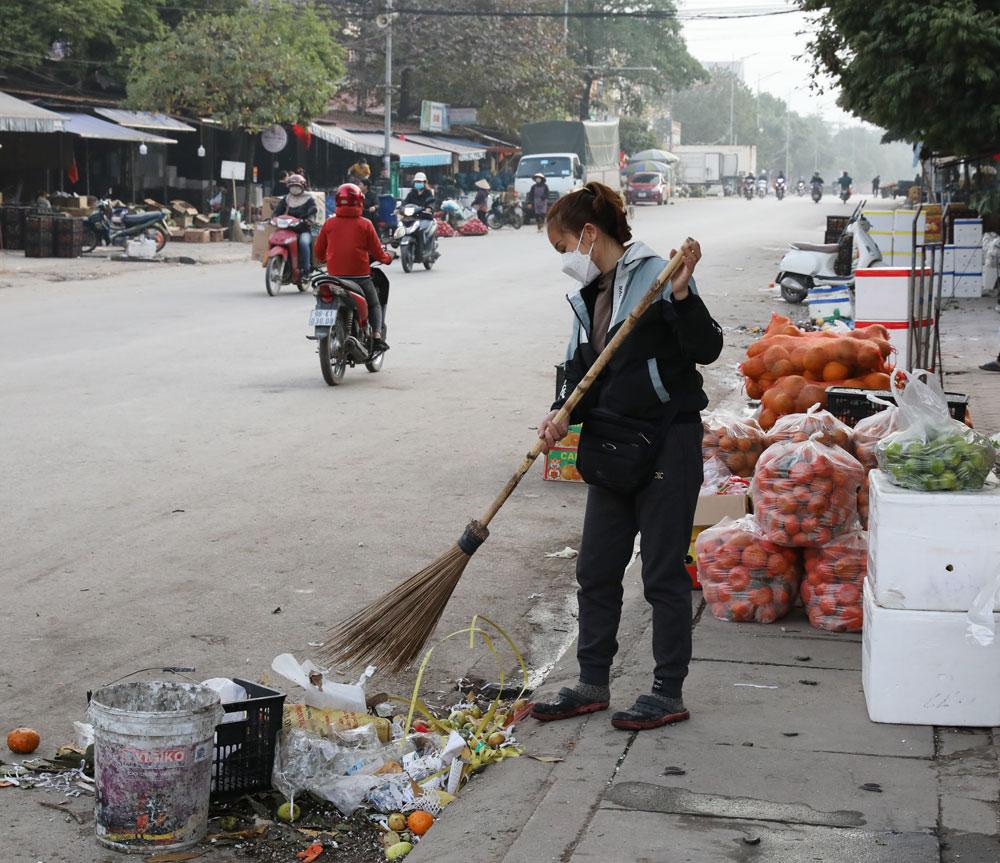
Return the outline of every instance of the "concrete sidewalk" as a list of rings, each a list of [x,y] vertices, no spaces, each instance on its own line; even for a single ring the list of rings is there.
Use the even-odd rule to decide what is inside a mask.
[[[552,756],[562,760],[541,762],[528,757],[509,761],[472,782],[410,859],[415,863],[475,860],[479,863],[654,861],[870,861],[874,863],[1000,862],[998,753],[993,729],[973,730],[873,724],[868,720],[861,688],[861,636],[825,634],[810,627],[801,611],[773,627],[716,622],[704,609],[700,592],[694,594],[695,651],[685,697],[693,719],[673,727],[632,734],[611,728],[610,712],[627,705],[651,683],[650,633],[637,562],[626,573],[626,606],[619,640],[624,646],[613,676],[611,711],[548,725],[525,720],[517,734],[531,756]],[[576,681],[576,661],[571,649],[549,677],[543,692]]]

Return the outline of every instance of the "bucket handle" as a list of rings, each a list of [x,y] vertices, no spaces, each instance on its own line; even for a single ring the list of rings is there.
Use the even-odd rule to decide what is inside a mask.
[[[176,674],[183,677],[187,677],[187,673],[192,673],[196,671],[196,667],[174,666],[168,666],[164,667],[151,667],[137,670],[123,676],[104,685],[105,686],[110,686],[135,675],[147,672],[154,671]],[[93,690],[88,690],[86,695],[88,706],[92,698]],[[188,678],[195,682],[192,678]]]

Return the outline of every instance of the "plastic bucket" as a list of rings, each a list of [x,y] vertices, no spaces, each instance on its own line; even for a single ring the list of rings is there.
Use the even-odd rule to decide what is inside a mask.
[[[95,733],[96,835],[100,844],[127,853],[145,853],[188,848],[201,840],[207,831],[215,727],[224,717],[217,693],[198,684],[154,681],[121,683],[102,688],[93,695],[88,711]]]

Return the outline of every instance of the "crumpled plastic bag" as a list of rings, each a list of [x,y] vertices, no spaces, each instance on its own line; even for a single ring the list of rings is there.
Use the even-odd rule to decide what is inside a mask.
[[[904,425],[902,429],[881,440],[876,447],[877,463],[894,485],[918,491],[945,491],[978,490],[982,488],[995,462],[996,454],[988,439],[950,416],[947,400],[936,376],[923,370],[916,370],[909,374],[900,369],[893,373],[893,387],[898,392],[897,401]],[[906,381],[905,388],[899,393],[904,377]]]
[[[732,473],[726,466],[720,458],[714,456],[703,463],[703,482],[700,490],[700,494],[707,495],[713,495],[718,494],[721,487],[724,483],[732,477]]]
[[[968,611],[967,619],[966,640],[984,647],[992,645],[995,639],[995,611],[1000,611],[1000,572],[994,577],[989,579],[976,595]]]
[[[281,654],[272,661],[272,670],[287,680],[305,690],[305,694],[300,698],[302,702],[313,707],[363,713],[368,712],[363,685],[351,685],[339,683],[328,679],[329,670],[318,667],[309,660],[299,663],[292,654]],[[318,686],[312,681],[318,681]]]

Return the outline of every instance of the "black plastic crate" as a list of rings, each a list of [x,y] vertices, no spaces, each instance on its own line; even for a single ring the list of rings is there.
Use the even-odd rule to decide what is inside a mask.
[[[226,713],[247,712],[246,719],[216,725],[211,798],[216,801],[229,800],[246,794],[270,789],[277,735],[282,727],[284,694],[270,688],[238,678],[233,678],[234,682],[246,689],[250,697],[245,701],[222,705]]]
[[[868,396],[873,395],[884,401],[895,404],[894,394],[889,391],[875,391],[842,387],[832,387],[827,389],[827,410],[836,417],[852,428],[862,419],[884,410],[886,406],[869,401]],[[963,394],[946,392],[951,416],[961,422],[965,421],[970,397]]]
[[[828,215],[827,220],[826,230],[828,234],[835,232],[838,236],[843,233],[850,221],[850,216]]]

